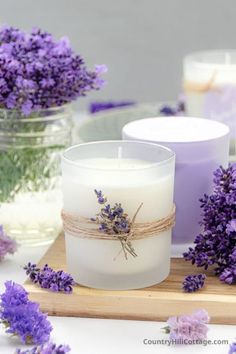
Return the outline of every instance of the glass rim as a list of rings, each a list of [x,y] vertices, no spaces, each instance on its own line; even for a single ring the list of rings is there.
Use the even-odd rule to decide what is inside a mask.
[[[138,125],[143,122],[147,123],[151,121],[155,121],[159,123],[162,121],[171,121],[173,118],[177,122],[182,124],[185,120],[191,122],[191,120],[195,121],[198,123],[207,123],[212,126],[216,126],[221,127],[222,131],[220,134],[210,137],[203,139],[194,139],[184,140],[170,139],[162,138],[162,140],[158,139],[156,144],[163,146],[165,146],[161,144],[185,145],[190,144],[197,144],[201,145],[201,144],[210,142],[215,141],[229,135],[230,133],[230,129],[225,123],[215,120],[206,118],[202,118],[190,116],[163,116],[159,117],[151,117],[145,118],[127,123],[123,128],[123,132],[126,127],[128,127],[136,124]],[[137,137],[131,138],[136,140],[145,142],[145,138],[141,139],[142,138],[135,136]],[[150,143],[155,144],[155,138],[150,138]]]
[[[107,144],[108,145],[116,143],[129,145],[130,144],[146,145],[163,151],[169,152],[170,156],[166,158],[161,161],[155,162],[151,162],[147,166],[143,166],[128,168],[120,168],[118,172],[129,171],[135,171],[146,170],[158,167],[170,163],[175,160],[176,155],[174,151],[167,147],[163,145],[150,142],[145,142],[137,140],[104,140],[100,141],[96,141],[85,143],[76,144],[71,146],[62,152],[61,155],[62,161],[68,164],[72,165],[76,167],[90,170],[103,171],[114,171],[115,169],[111,167],[104,168],[89,166],[85,164],[78,162],[78,160],[74,161],[66,156],[71,150],[79,149],[81,147],[95,145]]]
[[[224,62],[215,62],[207,61],[207,55],[210,59],[212,55],[214,55],[218,54],[222,56],[223,55],[229,54],[230,56],[234,54],[236,57],[236,49],[214,49],[210,50],[206,50],[198,51],[187,54],[184,58],[184,65],[186,68],[189,64],[195,67],[198,67],[204,70],[209,69],[209,66],[220,66],[222,70],[231,71],[229,70],[235,69],[236,65],[236,60],[233,62],[228,63]],[[205,58],[205,61],[201,61],[201,59],[204,60]]]
[[[8,120],[12,122],[26,123],[33,122],[35,123],[45,121],[43,122],[57,120],[67,112],[72,113],[72,107],[71,103],[69,103],[59,106],[55,106],[47,108],[43,108],[37,111],[31,113],[36,116],[24,116],[22,112],[20,110],[16,109],[10,109],[2,107],[0,107],[0,113],[5,113],[9,112],[9,114],[18,113],[19,113],[19,117],[15,118],[1,118],[0,116],[0,122],[6,121]],[[43,113],[51,113],[51,115],[47,115],[43,116]]]

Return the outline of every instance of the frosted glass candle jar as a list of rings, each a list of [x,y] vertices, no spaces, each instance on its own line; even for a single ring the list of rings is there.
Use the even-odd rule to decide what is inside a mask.
[[[230,127],[231,134],[230,147],[230,161],[236,161],[236,50],[214,50],[212,51],[208,51],[193,53],[185,57],[183,71],[184,90],[186,97],[186,107],[187,115],[197,117],[207,118],[220,121],[226,124]]]
[[[179,256],[192,244],[195,238],[200,231],[199,221],[201,220],[201,212],[199,199],[206,193],[211,193],[213,184],[213,171],[220,165],[227,166],[228,162],[229,136],[229,128],[224,124],[211,120],[197,118],[175,117],[170,117],[166,118],[150,118],[137,121],[127,124],[123,129],[123,139],[139,140],[160,143],[172,149],[176,154],[175,189],[174,199],[176,204],[176,224],[173,230],[173,235],[172,256]]]
[[[175,155],[170,149],[154,144],[138,142],[107,141],[83,144],[72,147],[65,151],[62,158],[62,170],[64,205],[64,211],[72,215],[81,217],[92,218],[100,211],[102,206],[98,203],[94,190],[101,190],[112,207],[116,203],[120,203],[131,220],[141,203],[144,203],[137,215],[135,222],[139,223],[155,221],[166,217],[171,213],[173,206],[174,167]],[[69,232],[65,232],[66,242],[66,253],[68,270],[77,282],[86,286],[103,289],[128,289],[141,288],[161,282],[168,276],[170,267],[171,228],[159,234],[154,236],[132,241],[137,257],[129,256],[127,260],[122,253],[116,258],[121,249],[121,244],[117,239],[111,240],[83,238],[74,235]]]

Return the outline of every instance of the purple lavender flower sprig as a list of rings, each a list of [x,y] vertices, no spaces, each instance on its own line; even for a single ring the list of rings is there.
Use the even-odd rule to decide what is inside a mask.
[[[2,225],[0,225],[0,261],[2,261],[7,254],[14,254],[17,250],[17,245],[16,241],[11,238],[5,233]]]
[[[10,109],[18,110],[27,116],[42,109],[64,105],[82,96],[85,96],[89,91],[100,89],[104,84],[104,80],[100,77],[106,70],[105,65],[97,65],[93,71],[87,69],[83,58],[72,50],[68,38],[64,37],[57,42],[51,34],[35,28],[28,34],[19,29],[7,26],[3,26],[0,30],[0,107]]]
[[[236,354],[236,341],[231,344],[230,345],[229,349],[228,354]]]
[[[128,253],[134,257],[138,256],[137,255],[134,249],[130,240],[129,241],[129,236],[134,220],[134,218],[131,220],[122,207],[121,203],[117,203],[112,207],[107,202],[107,198],[103,195],[102,191],[94,190],[98,201],[98,203],[102,205],[101,211],[95,216],[97,217],[90,219],[98,224],[99,224],[99,232],[105,233],[109,235],[113,235],[121,242],[122,250],[124,254],[126,259],[128,259]]]
[[[46,315],[41,312],[37,303],[29,301],[28,294],[22,286],[11,281],[7,281],[5,284],[6,290],[0,297],[0,320],[6,328],[6,332],[21,338],[22,343],[27,344],[35,344],[40,345],[48,341],[52,330],[52,326],[48,320]]]
[[[71,275],[61,270],[59,271],[55,271],[46,264],[42,269],[38,268],[35,264],[31,264],[30,261],[24,268],[24,269],[29,277],[33,283],[37,284],[38,283],[39,284],[41,288],[51,290],[49,291],[58,292],[63,292],[68,294],[72,292],[73,291],[73,287],[75,283]]]
[[[166,104],[161,107],[159,111],[159,113],[165,116],[177,116],[184,115],[186,110],[185,105],[185,98],[182,96],[180,96],[178,100],[176,105],[175,106],[171,106]]]
[[[230,285],[236,283],[236,264],[232,264],[231,266],[225,268],[221,273],[219,277],[220,280]]]
[[[123,101],[101,101],[103,102],[95,101],[90,103],[89,110],[90,113],[93,114],[103,111],[112,110],[112,109],[121,108],[127,107],[135,105],[135,102],[133,101],[129,101],[125,100]]]
[[[208,314],[206,310],[202,309],[201,310],[197,310],[192,313],[193,314],[170,317],[167,321],[168,326],[164,327],[165,332],[170,334],[170,339],[175,340],[176,343],[183,344],[192,343],[192,341],[203,340],[207,338],[208,327],[207,325],[210,319]]]
[[[63,354],[70,353],[71,351],[70,347],[67,345],[57,345],[54,343],[49,342],[40,346],[36,346],[30,349],[25,350],[17,349],[15,353],[16,354]]]
[[[195,292],[202,288],[204,285],[206,279],[206,275],[204,274],[197,274],[193,275],[190,275],[186,276],[183,282],[183,290],[186,292]]]
[[[184,258],[188,261],[190,261],[198,267],[202,267],[206,269],[211,266],[213,266],[216,274],[221,280],[228,284],[236,284],[236,164],[234,163],[227,168],[219,167],[214,173],[214,192],[210,195],[206,195],[200,200],[202,211],[203,209],[201,225],[203,228],[203,232],[198,235],[194,241],[195,246],[183,254]]]

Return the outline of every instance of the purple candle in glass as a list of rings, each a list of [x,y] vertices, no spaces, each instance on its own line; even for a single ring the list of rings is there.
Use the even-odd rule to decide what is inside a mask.
[[[220,165],[226,167],[228,163],[229,139],[229,128],[225,124],[212,120],[199,118],[183,117],[160,117],[158,118],[150,118],[132,122],[127,124],[123,129],[123,139],[130,140],[139,140],[159,143],[168,147],[176,152],[175,201],[177,210],[176,215],[176,224],[173,231],[172,252],[172,256],[180,256],[193,242],[200,229],[201,212],[199,199],[205,193],[210,194],[213,186],[213,171]]]

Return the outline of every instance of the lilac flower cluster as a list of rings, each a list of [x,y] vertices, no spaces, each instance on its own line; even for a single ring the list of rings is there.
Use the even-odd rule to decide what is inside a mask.
[[[190,249],[183,254],[184,258],[196,265],[205,269],[213,265],[217,276],[219,276],[220,280],[230,284],[236,283],[236,164],[231,164],[226,170],[222,166],[214,172],[214,190],[211,196],[206,195],[200,200],[203,211],[203,218],[201,224],[203,227],[203,232],[198,235],[194,241],[195,247]]]
[[[108,110],[116,108],[125,107],[135,105],[135,102],[133,101],[108,101],[106,102],[91,102],[89,108],[89,112],[92,114],[97,113],[101,111]]]
[[[45,344],[44,344],[39,347],[38,346],[34,347],[31,349],[23,350],[17,349],[15,353],[16,354],[63,354],[70,353],[71,350],[69,346],[67,345],[57,345],[53,343],[47,343]]]
[[[59,271],[55,271],[46,264],[42,269],[38,268],[35,264],[31,264],[30,261],[23,269],[27,272],[26,273],[30,278],[33,283],[38,283],[41,287],[42,288],[50,290],[54,292],[60,292],[71,293],[73,290],[73,285],[75,285],[75,283],[71,275],[61,270]]]
[[[206,276],[205,274],[198,274],[194,275],[190,275],[186,276],[183,282],[183,290],[186,292],[194,292],[202,288],[203,287],[205,282]]]
[[[41,312],[37,303],[29,301],[28,294],[23,287],[11,281],[7,281],[5,284],[6,289],[4,293],[0,296],[0,318],[1,322],[5,325],[6,329],[6,333],[10,333],[16,335],[20,337],[23,343],[32,344],[43,344],[49,340],[50,334],[52,327],[50,323],[47,319],[47,315]]]
[[[2,225],[0,225],[0,261],[2,261],[7,253],[12,254],[14,254],[15,253],[17,249],[17,245],[16,241],[12,239],[5,233]]]
[[[127,240],[127,236],[131,230],[131,226],[132,222],[124,211],[120,203],[116,203],[112,208],[110,204],[107,204],[107,198],[103,195],[102,191],[94,190],[99,204],[103,205],[99,214],[96,215],[96,218],[92,218],[91,220],[99,224],[99,231],[105,233],[109,235],[114,235],[116,236],[121,235],[117,238],[120,240],[125,257],[127,260],[127,252],[134,257],[138,256],[137,255],[130,241]]]
[[[203,340],[207,338],[208,327],[206,323],[209,323],[209,316],[207,312],[203,309],[196,311],[189,315],[183,315],[176,317],[170,317],[167,321],[168,326],[165,329],[167,333],[170,333],[170,339],[177,341],[188,341]]]
[[[94,71],[87,70],[85,63],[81,56],[74,53],[67,38],[63,37],[59,41],[55,41],[50,33],[44,32],[39,29],[35,28],[28,34],[16,28],[5,26],[0,29],[0,107],[10,109],[17,109],[27,116],[31,113],[43,109],[62,105],[72,101],[81,96],[85,96],[89,91],[99,89],[103,86],[104,82],[100,75],[106,71],[105,65],[96,66]]]

